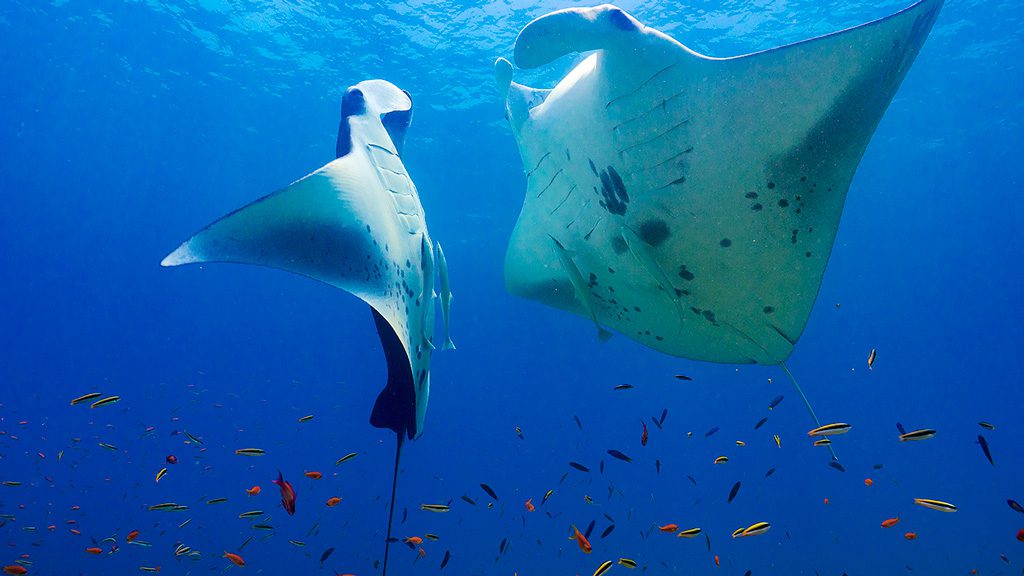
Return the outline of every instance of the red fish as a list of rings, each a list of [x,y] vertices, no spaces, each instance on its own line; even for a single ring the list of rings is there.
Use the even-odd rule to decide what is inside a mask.
[[[278,479],[273,481],[273,483],[279,486],[281,494],[281,502],[286,511],[289,515],[293,515],[295,511],[296,494],[291,484],[283,479],[281,472],[279,471]]]
[[[573,536],[570,536],[570,539],[575,539],[581,550],[586,554],[590,554],[592,550],[592,546],[585,536],[573,524],[572,529],[574,533]]]
[[[28,574],[28,570],[24,567],[20,565],[15,564],[13,565],[8,565],[3,567],[4,574],[13,575],[23,575]]]
[[[127,534],[126,539],[129,543],[133,541],[139,536],[140,532],[137,530],[133,530]]]
[[[1019,530],[1016,537],[1018,541],[1024,542],[1024,529],[1020,529],[1022,530]]]
[[[648,441],[648,430],[645,423],[642,420],[642,426],[643,428],[641,438],[641,442],[642,446],[646,446]]]
[[[889,528],[894,526],[900,521],[899,517],[894,517],[884,520],[881,524],[881,528]]]

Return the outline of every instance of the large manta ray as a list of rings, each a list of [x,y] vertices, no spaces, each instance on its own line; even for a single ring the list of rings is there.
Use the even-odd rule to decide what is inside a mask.
[[[349,292],[368,303],[388,362],[388,382],[374,404],[370,422],[375,427],[392,429],[398,436],[384,564],[386,574],[399,461],[404,438],[415,439],[421,434],[428,400],[435,310],[434,274],[435,256],[440,279],[442,310],[446,327],[445,348],[454,348],[448,335],[450,292],[447,266],[440,245],[432,244],[417,191],[401,160],[405,134],[412,118],[412,102],[407,92],[383,80],[367,80],[349,88],[343,97],[336,153],[337,159],[301,179],[222,218],[195,234],[161,262],[165,266],[204,262],[236,262],[277,268],[306,276]]]
[[[506,115],[517,141],[527,177],[527,194],[506,255],[505,279],[511,293],[589,318],[605,338],[607,326],[649,347],[674,356],[721,363],[781,364],[789,357],[808,320],[833,245],[847,191],[868,142],[939,14],[943,0],[922,0],[907,9],[880,20],[810,40],[734,58],[711,58],[697,53],[612,5],[556,11],[530,22],[517,37],[513,58],[519,68],[536,68],[570,53],[593,51],[549,91],[512,83],[513,65],[502,58],[495,63],[496,81],[506,96]]]

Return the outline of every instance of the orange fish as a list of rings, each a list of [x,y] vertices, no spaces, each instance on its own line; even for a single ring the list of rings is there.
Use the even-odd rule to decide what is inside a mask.
[[[54,524],[47,526],[47,529],[52,532],[54,532],[56,529],[56,525]]]
[[[256,485],[246,490],[247,494],[250,496],[254,496],[260,494],[261,490],[260,486]]]
[[[317,471],[308,471],[310,472],[305,472],[305,476],[312,479],[317,480],[321,479],[322,477],[322,473]]]
[[[910,540],[915,540],[917,539],[917,535],[916,533],[911,531],[912,532],[906,532],[904,536],[905,536],[905,539]]]
[[[827,505],[829,504],[829,500],[826,496],[823,501],[825,505]]]
[[[326,502],[327,507],[333,507],[339,504],[342,500],[340,497],[330,497]]]
[[[422,538],[418,536],[414,536],[412,537],[408,537],[404,539],[404,543],[409,544],[418,545],[422,543]]]
[[[678,529],[678,524],[671,523],[659,527],[659,530],[663,532],[676,532]]]
[[[280,489],[282,505],[289,515],[293,515],[295,511],[296,494],[293,488],[289,482],[283,479],[281,472],[279,471],[278,479],[273,481],[274,484],[278,485]]]
[[[641,444],[642,446],[646,446],[648,441],[648,430],[645,423],[642,420],[642,427]]]
[[[573,525],[572,529],[574,533],[570,539],[575,539],[579,546],[582,551],[587,554],[590,554],[592,550],[592,546],[584,535]]]
[[[133,530],[127,534],[126,539],[129,543],[133,541],[139,536],[140,532],[137,530]]]
[[[70,529],[70,532],[75,535],[80,535],[81,533],[79,530],[75,529]]]
[[[525,502],[525,507],[528,512],[533,512],[535,511],[535,507],[532,503],[532,497]]]
[[[1024,542],[1024,529],[1020,529],[1022,530],[1019,530],[1016,537],[1018,541],[1023,542]]]
[[[864,480],[864,484],[868,487],[872,486],[873,485],[873,481],[871,478],[867,478]]]
[[[102,549],[98,547],[90,547],[85,549],[86,553],[97,555],[102,553]]]
[[[714,555],[714,560],[716,567],[720,567],[720,560],[718,555]]]
[[[426,555],[426,554],[425,550],[421,547],[420,549],[419,547],[418,553],[420,557],[425,557]]]
[[[881,527],[885,528],[889,528],[894,526],[900,521],[899,517],[890,518],[885,520],[881,523]]]
[[[28,570],[23,566],[15,564],[16,565],[8,565],[3,567],[3,573],[10,575],[24,575],[28,573]]]
[[[230,560],[231,562],[240,567],[245,567],[245,562],[243,558],[237,554],[231,553],[224,550],[224,557]]]

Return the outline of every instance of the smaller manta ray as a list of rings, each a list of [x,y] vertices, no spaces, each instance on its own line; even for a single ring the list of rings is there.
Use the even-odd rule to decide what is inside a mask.
[[[383,80],[367,80],[349,88],[343,97],[335,160],[301,179],[226,216],[195,234],[162,261],[163,266],[208,262],[233,262],[273,267],[315,279],[351,293],[369,304],[389,368],[387,385],[377,399],[369,422],[375,427],[392,429],[398,437],[384,563],[386,574],[399,462],[404,438],[415,439],[421,435],[428,401],[435,312],[434,274],[436,261],[440,278],[442,311],[446,329],[445,348],[455,348],[447,332],[451,299],[447,265],[440,247],[431,242],[418,193],[401,160],[405,134],[412,117],[412,102],[408,93]]]
[[[514,44],[514,63],[520,68],[535,69],[569,54],[591,52],[551,89],[537,89],[513,82],[514,65],[503,58],[495,62],[496,83],[506,98],[506,115],[520,151],[528,185],[522,210],[510,240],[505,262],[505,282],[510,293],[585,317],[596,326],[600,339],[609,337],[608,327],[662,353],[694,360],[729,363],[784,364],[807,323],[830,255],[848,189],[870,139],[939,14],[943,0],[921,0],[906,9],[876,21],[795,44],[731,58],[713,58],[699,54],[612,5],[564,9],[541,16],[523,27]]]

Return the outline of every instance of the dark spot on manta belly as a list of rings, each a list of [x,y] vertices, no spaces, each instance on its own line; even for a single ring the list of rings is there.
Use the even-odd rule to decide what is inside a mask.
[[[660,246],[671,234],[665,221],[661,219],[652,219],[642,223],[640,227],[640,236],[643,241],[654,247]]]
[[[773,306],[764,306],[762,311],[766,314],[772,314],[775,310]]]
[[[751,206],[751,210],[756,212],[760,211],[764,208],[763,207],[760,203],[756,203]]]
[[[767,184],[767,188],[769,189],[773,189],[777,186],[776,185],[773,181],[769,181]]]
[[[696,277],[693,273],[689,271],[685,265],[680,265],[678,273],[679,277],[687,281],[691,281]]]
[[[732,243],[731,239],[727,238],[723,238],[720,242],[720,246],[724,248],[731,247]]]
[[[778,206],[784,208],[789,206],[789,201],[785,198],[783,198],[778,201]]]
[[[745,198],[750,199],[754,199],[758,198],[759,195],[755,192],[751,191],[752,192],[748,192],[745,194]]]
[[[620,236],[613,236],[611,239],[612,248],[616,254],[623,254],[628,250],[628,246],[625,240]]]

